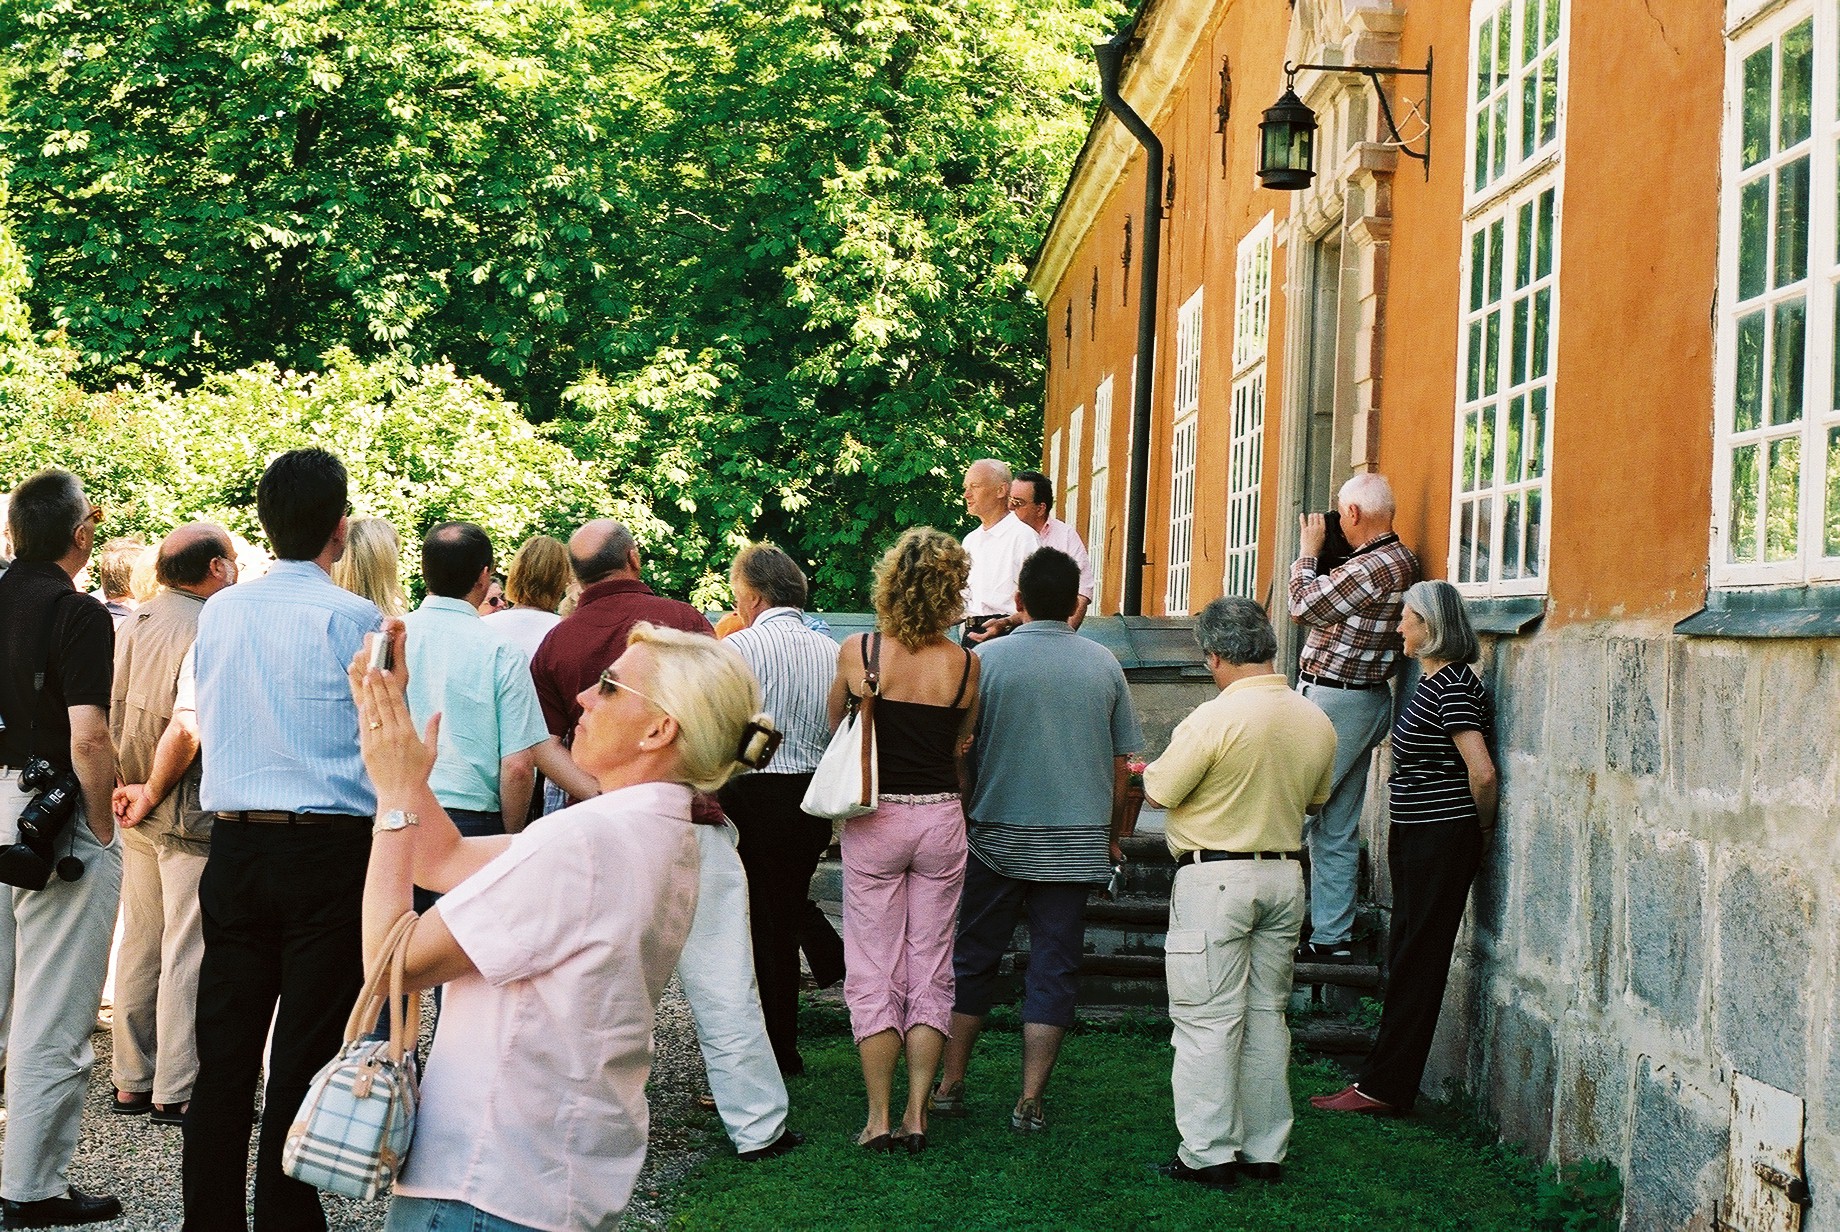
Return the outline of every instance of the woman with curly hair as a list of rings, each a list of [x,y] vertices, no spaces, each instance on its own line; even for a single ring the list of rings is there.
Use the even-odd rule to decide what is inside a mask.
[[[952,536],[924,527],[906,531],[875,567],[873,597],[879,631],[844,641],[830,698],[831,726],[839,724],[848,702],[874,687],[880,807],[844,824],[841,842],[844,870],[845,994],[867,1089],[868,1117],[857,1143],[872,1151],[920,1153],[926,1147],[927,1099],[944,1047],[953,1007],[952,935],[965,870],[967,849],[957,755],[974,730],[979,662],[944,634],[961,619],[971,559]],[[891,1118],[894,1069],[904,1051],[908,1069],[907,1108],[897,1128]]]

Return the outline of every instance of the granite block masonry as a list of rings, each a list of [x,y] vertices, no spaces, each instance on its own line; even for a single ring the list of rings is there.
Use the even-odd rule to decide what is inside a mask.
[[[1441,1031],[1426,1090],[1458,1082],[1512,1139],[1542,1160],[1608,1159],[1623,1172],[1627,1230],[1711,1229],[1726,1183],[1732,1074],[1741,1072],[1805,1101],[1807,1181],[1816,1198],[1803,1226],[1811,1232],[1840,1232],[1840,650],[1827,641],[1692,638],[1620,625],[1567,628],[1491,640],[1482,669],[1498,703],[1503,821],[1473,895],[1445,1013],[1466,1016],[1465,1029]]]

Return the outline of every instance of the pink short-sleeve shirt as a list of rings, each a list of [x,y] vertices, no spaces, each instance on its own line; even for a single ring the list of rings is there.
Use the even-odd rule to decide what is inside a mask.
[[[697,899],[699,853],[690,817],[691,791],[682,785],[650,783],[611,792],[534,822],[498,857],[445,896],[436,909],[479,972],[448,983],[424,1083],[414,1140],[397,1192],[406,1196],[458,1200],[519,1224],[557,1232],[616,1228],[643,1161],[648,1129],[646,1095],[656,1005],[689,933]]]

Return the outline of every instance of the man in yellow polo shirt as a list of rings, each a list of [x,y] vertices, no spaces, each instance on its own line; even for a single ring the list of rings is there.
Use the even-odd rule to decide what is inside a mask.
[[[1289,1033],[1286,1017],[1294,954],[1306,912],[1303,880],[1297,858],[1306,816],[1329,798],[1337,737],[1323,711],[1292,690],[1274,667],[1276,640],[1265,612],[1247,598],[1223,598],[1209,604],[1197,619],[1196,636],[1221,695],[1193,711],[1177,728],[1165,753],[1144,771],[1146,797],[1168,810],[1167,843],[1178,861],[1166,941],[1166,969],[1175,1056],[1172,1078],[1177,1126],[1183,1140],[1174,1160],[1157,1168],[1162,1175],[1215,1188],[1229,1187],[1244,1175],[1271,1182],[1279,1179],[1293,1121],[1288,1086]]]

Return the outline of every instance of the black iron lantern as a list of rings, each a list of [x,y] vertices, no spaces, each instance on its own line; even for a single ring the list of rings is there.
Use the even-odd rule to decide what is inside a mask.
[[[1277,102],[1263,112],[1263,120],[1259,126],[1261,139],[1261,162],[1257,173],[1264,187],[1282,191],[1293,191],[1308,188],[1314,176],[1313,156],[1314,136],[1317,126],[1315,113],[1298,97],[1291,82],[1287,82],[1287,89]]]

